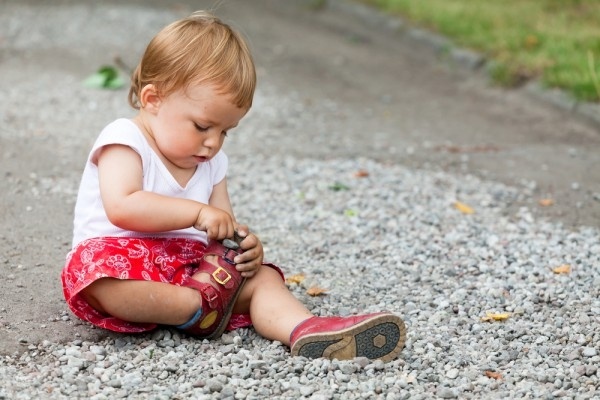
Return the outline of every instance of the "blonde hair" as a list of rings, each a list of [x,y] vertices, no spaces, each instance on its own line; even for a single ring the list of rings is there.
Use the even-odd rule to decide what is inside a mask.
[[[148,84],[154,84],[159,94],[165,97],[180,89],[185,89],[191,84],[202,84],[206,83],[215,85],[219,91],[232,96],[232,101],[237,107],[250,109],[256,85],[256,75],[254,63],[248,47],[241,35],[212,14],[204,11],[197,11],[188,17],[172,23],[161,30],[150,42],[132,76],[128,99],[131,106],[136,109],[140,108],[139,96],[142,88]]]

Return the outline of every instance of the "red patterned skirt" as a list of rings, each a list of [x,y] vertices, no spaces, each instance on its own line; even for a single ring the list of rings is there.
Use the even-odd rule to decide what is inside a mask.
[[[67,256],[66,263],[61,275],[64,296],[69,307],[76,316],[99,327],[113,331],[126,333],[145,332],[156,328],[158,324],[130,322],[101,313],[92,307],[80,294],[82,290],[98,279],[108,277],[122,279],[154,281],[180,285],[195,274],[199,263],[205,254],[206,246],[200,241],[181,238],[141,238],[119,237],[105,237],[85,240],[76,246]],[[229,330],[250,326],[252,322],[249,314],[233,314],[227,328]],[[263,264],[277,270],[283,278],[283,272],[274,264]]]

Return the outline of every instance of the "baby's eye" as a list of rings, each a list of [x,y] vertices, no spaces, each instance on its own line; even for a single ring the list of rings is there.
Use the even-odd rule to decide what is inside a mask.
[[[199,124],[195,123],[194,124],[195,128],[199,131],[201,132],[205,132],[209,129],[206,127],[200,126]]]
[[[222,131],[222,135],[226,137],[228,136],[228,132],[226,131]]]

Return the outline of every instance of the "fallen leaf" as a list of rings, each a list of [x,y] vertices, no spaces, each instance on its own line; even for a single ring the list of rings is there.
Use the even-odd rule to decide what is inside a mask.
[[[498,380],[502,380],[502,374],[498,372],[496,372],[489,370],[487,370],[483,373],[489,378]]]
[[[345,210],[344,211],[344,215],[348,217],[353,217],[358,215],[358,212],[355,210],[351,209],[347,209]]]
[[[117,89],[123,87],[125,84],[124,80],[120,77],[118,72],[116,68],[111,66],[103,66],[94,74],[90,76],[84,80],[84,85],[87,87],[101,89]]]
[[[482,321],[502,321],[506,320],[510,317],[510,313],[496,313],[486,312],[486,316],[481,318]]]
[[[462,213],[465,214],[472,214],[475,212],[473,208],[466,204],[458,201],[457,201],[454,203],[454,207]]]
[[[536,48],[539,44],[540,42],[538,37],[534,35],[531,34],[527,36],[524,41],[524,46],[525,48],[530,50]]]
[[[569,274],[571,271],[571,266],[568,264],[563,264],[553,269],[553,272],[556,274]]]
[[[313,286],[306,291],[307,294],[311,296],[317,296],[321,295],[326,294],[327,290],[327,289],[322,288],[315,286]]]
[[[367,177],[369,176],[369,172],[361,169],[355,172],[354,176],[358,178]]]
[[[550,198],[543,198],[545,199],[540,199],[538,202],[540,206],[545,207],[551,206],[554,204],[554,200]]]
[[[350,188],[346,185],[340,182],[335,182],[333,185],[329,186],[329,189],[333,191],[338,191],[349,190]]]
[[[305,277],[303,274],[295,274],[297,275],[293,275],[286,278],[286,283],[290,284],[295,283],[293,284],[298,284],[304,281]]]

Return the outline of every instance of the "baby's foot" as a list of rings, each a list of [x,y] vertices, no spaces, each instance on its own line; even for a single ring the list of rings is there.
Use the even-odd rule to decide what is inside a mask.
[[[242,251],[237,242],[237,238],[224,243],[213,241],[209,242],[204,259],[200,263],[196,273],[182,285],[198,290],[203,304],[191,320],[177,327],[185,332],[198,337],[210,339],[218,337],[223,333],[231,317],[232,311],[244,284],[245,280],[237,270],[233,259]]]

